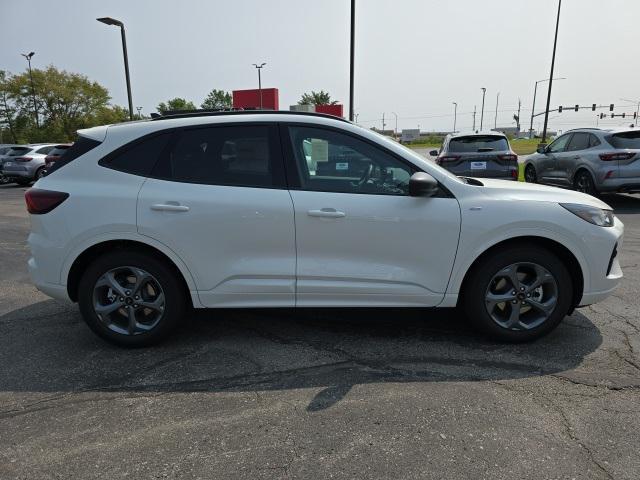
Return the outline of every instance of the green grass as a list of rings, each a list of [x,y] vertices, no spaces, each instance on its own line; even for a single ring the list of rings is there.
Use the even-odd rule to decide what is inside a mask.
[[[526,155],[531,154],[535,152],[537,147],[541,140],[534,138],[532,139],[511,140],[510,143],[511,147],[516,154],[521,155]]]

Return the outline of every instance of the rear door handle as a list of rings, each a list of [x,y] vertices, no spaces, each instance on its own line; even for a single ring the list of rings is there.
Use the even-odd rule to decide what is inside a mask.
[[[312,217],[337,218],[342,218],[346,216],[346,214],[333,208],[323,208],[318,210],[309,210],[308,215]]]
[[[187,212],[190,210],[188,206],[178,204],[177,202],[175,203],[172,202],[164,204],[155,204],[151,205],[150,209],[156,211],[179,212]]]

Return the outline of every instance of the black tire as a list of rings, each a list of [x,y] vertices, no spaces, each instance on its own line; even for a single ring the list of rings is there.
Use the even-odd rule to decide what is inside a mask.
[[[574,189],[577,191],[588,194],[593,196],[597,194],[592,176],[588,171],[584,170],[580,170],[576,175],[574,179]]]
[[[9,179],[5,176],[2,174],[0,174],[0,185],[5,185],[9,183],[10,183]]]
[[[78,297],[79,308],[85,321],[94,333],[111,343],[123,347],[143,347],[155,344],[166,338],[185,316],[187,302],[186,293],[174,269],[163,261],[145,252],[129,251],[120,251],[105,254],[97,258],[86,270],[82,276],[79,284]],[[159,285],[164,295],[163,311],[159,318],[158,322],[151,330],[131,335],[116,332],[111,329],[101,320],[94,308],[94,289],[98,280],[107,272],[125,266],[129,266],[139,268],[152,275]]]
[[[15,182],[16,183],[21,186],[27,186],[31,184],[33,180],[27,179],[16,179]]]
[[[476,265],[465,282],[462,300],[462,304],[469,320],[476,328],[498,341],[513,343],[528,342],[539,338],[554,330],[567,314],[572,305],[573,299],[573,283],[570,275],[566,267],[558,257],[546,249],[529,244],[524,244],[507,247],[501,251],[497,250],[487,256]],[[495,321],[489,312],[487,294],[495,276],[502,270],[511,265],[528,262],[541,266],[551,274],[557,286],[555,307],[542,324],[530,329],[509,329]],[[508,306],[501,304],[504,308]]]
[[[34,178],[35,182],[36,181],[43,177],[45,173],[45,167],[40,167],[36,172]]]
[[[525,171],[525,182],[530,183],[537,183],[537,175],[535,169],[536,168],[532,165],[530,164],[526,166]]]

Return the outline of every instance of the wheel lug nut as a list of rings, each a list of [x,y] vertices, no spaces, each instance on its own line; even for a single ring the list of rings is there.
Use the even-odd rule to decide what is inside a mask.
[[[524,301],[521,302],[522,305],[526,305],[526,302]]]
[[[520,290],[523,291],[526,289],[524,287],[520,287]]]
[[[127,295],[130,295],[131,292],[127,290],[126,292],[125,290],[125,294]]]
[[[120,297],[120,299],[119,299],[121,302],[124,301],[124,297]]]
[[[532,296],[531,295],[530,293],[528,294],[527,295],[528,298]]]
[[[512,303],[515,304],[517,303],[517,300],[513,300]]]
[[[133,308],[138,308],[138,305],[136,304],[132,305],[135,307]]]
[[[512,295],[516,295],[516,291],[515,290],[511,292]]]
[[[135,297],[136,301],[137,300],[140,298],[137,294]]]

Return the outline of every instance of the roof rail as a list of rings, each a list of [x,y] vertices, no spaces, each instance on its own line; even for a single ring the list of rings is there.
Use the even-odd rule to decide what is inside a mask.
[[[341,117],[322,113],[278,110],[236,110],[232,109],[214,110],[206,110],[183,110],[166,112],[162,114],[152,113],[151,118],[152,121],[171,119],[216,116],[254,115],[259,114],[278,114],[293,115],[310,116],[328,118],[345,122],[350,123],[349,121]]]
[[[603,130],[602,128],[596,127],[576,127],[578,128],[569,129],[564,131],[563,133],[566,133],[577,130]]]

